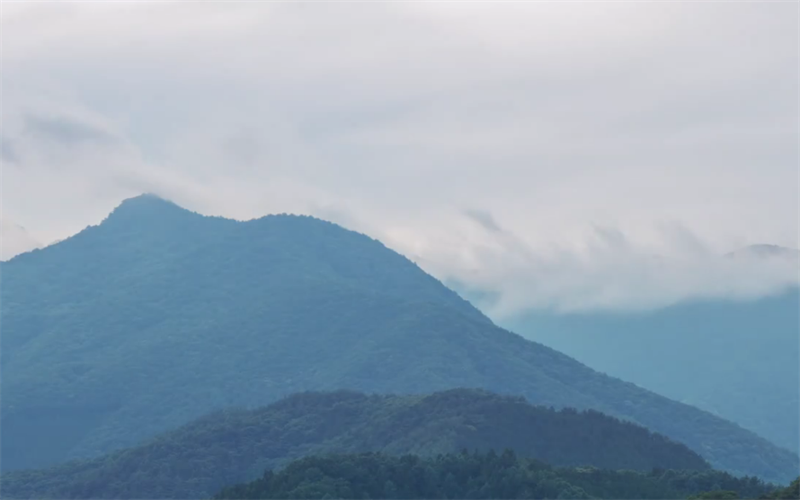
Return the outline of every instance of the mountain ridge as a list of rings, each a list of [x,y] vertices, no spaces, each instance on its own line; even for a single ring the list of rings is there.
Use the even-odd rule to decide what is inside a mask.
[[[531,405],[522,398],[499,395],[476,389],[457,389],[422,395],[370,395],[348,391],[296,393],[260,409],[221,409],[136,446],[91,460],[71,462],[42,470],[12,472],[2,475],[3,498],[205,498],[223,487],[259,477],[264,469],[279,467],[293,459],[311,454],[372,451],[399,455],[407,453],[429,456],[468,449],[481,451],[511,449],[524,456],[563,466],[588,466],[649,471],[653,468],[710,471],[710,465],[687,447],[641,427],[591,411],[555,410]]]
[[[485,499],[644,499],[736,499],[797,498],[796,483],[783,490],[750,478],[737,478],[715,471],[696,471],[654,470],[647,472],[624,470],[605,470],[592,467],[553,467],[538,460],[519,457],[510,449],[502,452],[445,454],[434,458],[406,455],[399,457],[378,453],[344,454],[305,457],[294,461],[279,471],[267,470],[259,480],[226,488],[215,495],[214,499],[357,498],[451,499],[456,498]]]
[[[790,477],[797,465],[797,457],[731,423],[624,382],[600,374],[565,355],[495,326],[486,316],[406,258],[370,238],[309,216],[270,216],[242,222],[169,209],[122,223],[140,211],[126,209],[54,246],[3,262],[2,311],[4,323],[2,359],[3,463],[14,468],[41,466],[68,458],[97,456],[175,427],[209,411],[228,406],[266,404],[289,393],[306,390],[352,389],[372,392],[425,393],[457,387],[477,387],[524,396],[536,404],[589,408],[639,423],[689,445],[716,466],[773,479]]]

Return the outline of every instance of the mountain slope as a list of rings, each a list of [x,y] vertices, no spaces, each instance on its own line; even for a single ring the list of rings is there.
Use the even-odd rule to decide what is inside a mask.
[[[557,349],[598,370],[634,383],[663,395],[712,412],[754,431],[781,446],[797,452],[800,445],[800,336],[800,292],[796,289],[779,295],[746,302],[736,302],[723,300],[690,302],[655,311],[639,313],[606,313],[560,314],[547,311],[532,311],[502,324],[532,339]]]
[[[795,500],[800,499],[800,477],[797,477],[788,487],[775,490],[759,498],[767,499],[784,500]]]
[[[140,446],[86,462],[72,462],[44,470],[10,472],[1,476],[3,498],[205,498],[226,486],[259,477],[265,468],[274,468],[296,457],[313,453],[380,451],[393,454],[412,453],[428,455],[469,450],[512,449],[523,456],[536,458],[558,465],[581,465],[648,471],[654,468],[707,471],[710,465],[688,448],[632,424],[619,421],[596,412],[579,413],[572,410],[557,411],[530,405],[520,398],[504,397],[481,391],[458,389],[426,396],[370,396],[348,392],[299,394],[260,409],[223,411],[202,418]]]
[[[761,495],[780,493],[772,487],[749,478],[738,478],[716,471],[693,472],[679,471],[653,471],[649,473],[580,468],[554,468],[541,462],[518,457],[507,451],[503,453],[445,455],[424,459],[411,455],[396,457],[377,454],[341,455],[308,457],[289,464],[285,469],[276,472],[268,471],[259,480],[225,489],[216,495],[215,499],[352,498],[373,499],[396,498],[412,499],[461,498],[488,499],[591,499],[676,499],[703,492],[706,488],[723,487],[735,496],[701,498],[755,498]]]
[[[58,244],[17,257],[1,265],[0,312],[3,321],[2,378],[2,465],[5,470],[43,466],[70,458],[92,456],[137,443],[160,432],[172,429],[212,410],[236,405],[259,406],[297,391],[341,389],[402,393],[424,393],[457,387],[478,387],[527,397],[533,404],[590,408],[634,421],[688,445],[717,467],[783,481],[795,475],[798,458],[725,420],[596,372],[562,354],[494,326],[485,316],[409,261],[367,237],[310,217],[270,216],[246,222],[197,215],[155,197],[145,196],[123,202],[104,222]]]

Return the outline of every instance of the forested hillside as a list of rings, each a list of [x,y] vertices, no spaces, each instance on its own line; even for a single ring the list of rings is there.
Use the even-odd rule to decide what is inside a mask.
[[[563,352],[600,371],[631,382],[676,400],[701,408],[737,423],[790,450],[797,451],[800,446],[800,325],[800,293],[796,288],[777,295],[749,301],[717,300],[696,300],[653,311],[631,312],[594,312],[562,314],[544,310],[531,310],[502,324],[529,338]]]
[[[410,455],[396,457],[374,454],[310,457],[292,463],[279,472],[267,471],[260,480],[224,489],[214,499],[277,499],[294,498],[315,499],[332,498],[391,499],[395,498],[416,499],[591,499],[679,499],[711,489],[723,489],[734,493],[736,498],[755,498],[773,491],[771,487],[754,478],[737,478],[725,473],[714,471],[697,472],[653,470],[648,472],[614,471],[591,468],[555,468],[539,461],[519,458],[511,450],[502,453],[442,455],[426,459]]]
[[[725,420],[597,372],[556,351],[495,326],[475,308],[406,259],[372,239],[315,218],[280,215],[242,222],[198,215],[150,195],[125,201],[103,222],[51,247],[23,254],[1,265],[0,312],[4,324],[1,366],[2,467],[6,470],[47,466],[70,458],[91,457],[138,443],[215,410],[234,406],[257,407],[299,391],[348,389],[385,393],[425,393],[460,387],[477,387],[525,397],[534,404],[595,410],[634,421],[689,446],[716,467],[785,482],[796,475],[798,457]]]
[[[800,476],[788,486],[784,488],[779,488],[767,494],[761,498],[776,500],[796,500],[800,499]]]
[[[468,450],[512,449],[524,457],[533,457],[555,465],[584,466],[648,471],[655,468],[707,471],[710,465],[687,447],[635,425],[591,411],[582,412],[566,409],[559,411],[530,405],[520,398],[501,396],[478,390],[457,389],[425,396],[370,396],[349,392],[296,394],[262,409],[224,411],[209,415],[140,446],[88,461],[77,461],[42,470],[9,472],[0,477],[3,498],[203,498],[226,486],[256,478],[267,468],[275,468],[294,458],[313,453],[383,452],[393,454],[413,453],[424,456]]]

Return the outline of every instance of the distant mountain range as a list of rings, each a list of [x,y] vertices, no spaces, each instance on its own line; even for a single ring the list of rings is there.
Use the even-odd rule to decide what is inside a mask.
[[[314,218],[280,215],[242,222],[195,214],[154,196],[143,196],[124,201],[105,221],[55,245],[20,255],[1,264],[0,312],[3,322],[3,348],[0,354],[2,466],[5,470],[46,466],[76,457],[91,457],[136,444],[212,411],[233,406],[261,406],[298,391],[348,389],[366,392],[417,394],[461,387],[480,388],[526,397],[533,404],[596,410],[637,423],[687,445],[715,467],[786,483],[795,477],[799,465],[797,456],[726,420],[595,371],[565,355],[495,326],[486,316],[407,259],[367,237]]]
[[[800,291],[794,288],[783,293],[754,300],[694,300],[651,311],[635,312],[614,311],[570,313],[531,309],[512,317],[499,320],[500,325],[562,352],[600,371],[721,416],[756,432],[778,445],[797,452],[800,446]],[[480,305],[481,296],[465,294]]]
[[[312,454],[371,452],[433,456],[442,453],[456,453],[463,449],[485,451],[510,449],[525,457],[532,457],[557,466],[579,466],[646,471],[656,468],[708,472],[709,464],[685,446],[636,426],[593,412],[557,411],[530,405],[519,398],[503,397],[482,391],[461,389],[421,396],[370,396],[349,392],[296,394],[262,409],[222,411],[209,415],[136,447],[88,461],[76,461],[43,470],[10,472],[2,476],[2,498],[109,498],[126,499],[159,498],[205,499],[221,488],[260,477],[264,471],[284,465],[291,459]]]
[[[494,318],[498,324],[567,354],[598,370],[729,419],[769,439],[776,444],[797,452],[800,447],[800,291],[796,285],[759,298],[743,299],[694,299],[651,310],[635,311],[608,310],[604,311],[566,312],[534,307],[508,316]],[[760,243],[720,256],[726,259],[747,260],[753,264],[786,261],[794,264],[796,273],[800,273],[800,250]],[[491,291],[472,288],[466,283],[450,282],[452,287],[482,310],[491,311],[499,296]]]

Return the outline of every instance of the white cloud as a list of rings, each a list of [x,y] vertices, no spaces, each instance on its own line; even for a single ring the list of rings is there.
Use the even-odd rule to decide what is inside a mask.
[[[800,284],[800,253],[778,247],[763,249],[747,247],[731,256],[718,254],[703,241],[684,227],[674,224],[661,224],[653,245],[634,241],[616,228],[597,227],[580,245],[533,248],[512,233],[469,215],[477,230],[470,236],[465,235],[461,244],[437,248],[441,253],[423,261],[434,273],[472,293],[479,292],[478,305],[494,318],[506,318],[527,309],[551,309],[564,312],[610,309],[634,311],[661,307],[692,299],[724,298],[734,300],[747,300],[784,291]]]
[[[4,218],[0,218],[0,261],[7,260],[16,255],[27,252],[42,246],[42,244],[29,234],[25,228],[14,223]]]
[[[45,242],[62,238],[100,220],[124,197],[150,190],[198,211],[245,219],[271,212],[312,212],[379,237],[439,274],[461,274],[479,266],[483,285],[508,290],[509,304],[548,303],[629,307],[632,300],[657,303],[691,295],[774,288],[775,279],[719,270],[697,273],[707,263],[698,258],[684,271],[658,274],[633,255],[698,253],[719,254],[755,242],[797,247],[798,209],[798,42],[797,5],[782,3],[410,3],[219,3],[7,4],[2,10],[3,106],[2,115],[3,207]],[[610,253],[606,243],[586,249],[596,227],[613,227],[625,234],[624,245]],[[482,212],[514,239],[500,242],[473,222]],[[543,271],[550,282],[531,295],[520,282],[537,279]]]

